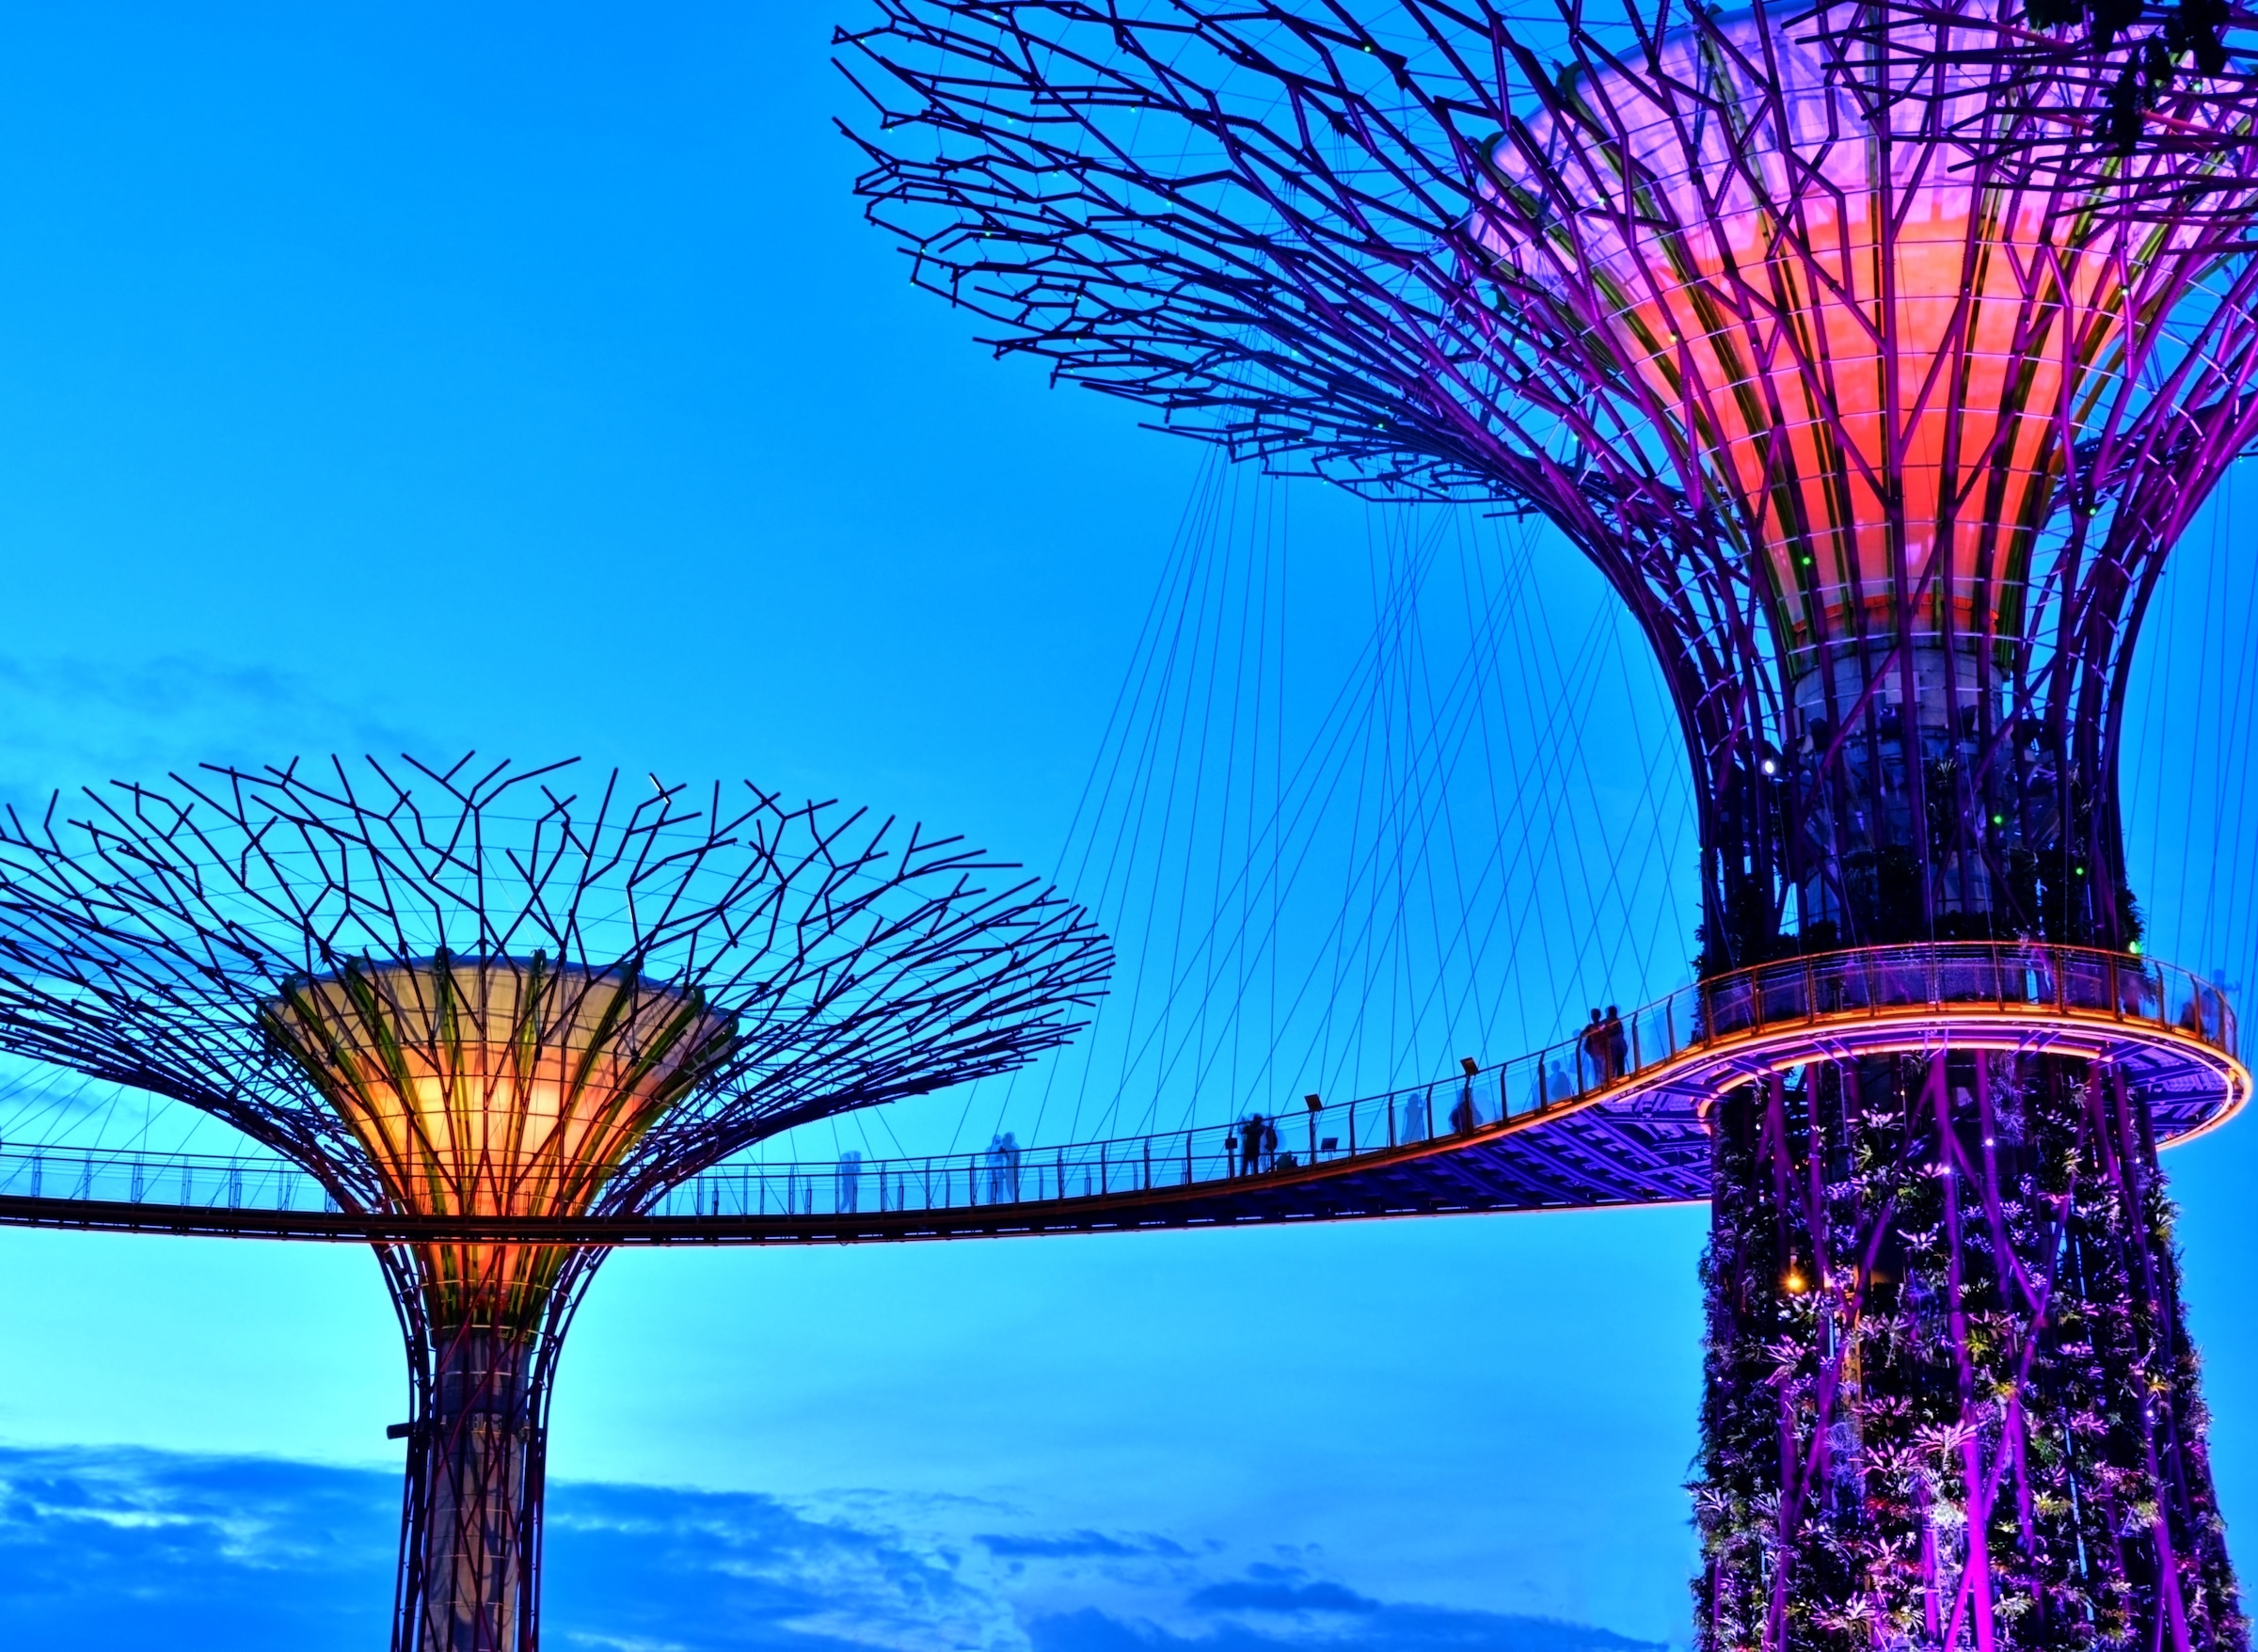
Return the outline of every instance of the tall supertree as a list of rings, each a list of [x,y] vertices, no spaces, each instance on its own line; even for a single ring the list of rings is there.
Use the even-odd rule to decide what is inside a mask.
[[[441,770],[406,761],[204,772],[56,798],[41,816],[0,821],[0,1051],[199,1108],[307,1168],[342,1211],[403,1218],[417,1237],[375,1249],[406,1340],[412,1405],[393,1644],[396,1652],[533,1652],[538,1641],[538,1567],[549,1399],[565,1328],[605,1251],[510,1236],[509,1225],[639,1214],[678,1183],[779,1130],[1014,1069],[1066,1039],[1103,986],[1110,951],[1076,907],[961,843],[831,804],[790,804],[755,787],[627,786],[613,773],[582,794],[567,770],[464,761]]]
[[[1801,953],[2022,938],[2080,947],[2113,980],[2140,946],[2117,797],[2132,646],[2171,546],[2258,430],[2258,271],[2249,241],[2258,192],[2247,104],[2192,77],[2176,95],[2210,123],[2197,143],[2061,145],[2062,133],[2107,134],[2110,76],[2030,73],[1985,2],[1766,8],[1730,17],[1662,0],[1602,23],[1578,5],[1531,25],[1477,0],[879,0],[880,21],[840,37],[846,67],[873,104],[862,193],[914,256],[916,279],[989,321],[994,342],[1246,456],[1375,495],[1536,512],[1599,569],[1640,621],[1678,709],[1699,798],[1703,977]],[[1707,1384],[1694,1495],[1705,1560],[1695,1596],[1703,1647],[2034,1646],[2242,1647],[2247,1637],[2218,1513],[2147,1095],[2122,1065],[2046,1053],[2043,1039],[1962,1042],[1914,1025],[1894,1049],[1811,1040],[1713,1098]]]

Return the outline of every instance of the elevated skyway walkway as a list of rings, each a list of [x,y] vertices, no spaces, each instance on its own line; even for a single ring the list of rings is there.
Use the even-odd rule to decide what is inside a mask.
[[[1694,1202],[1709,1197],[1708,1107],[1741,1083],[1818,1060],[1954,1049],[2060,1054],[2114,1065],[2148,1100],[2159,1145],[2187,1139],[2225,1121],[2250,1096],[2233,1013],[2218,988],[2180,968],[2116,954],[2027,945],[1956,943],[1847,951],[1783,961],[1686,988],[1625,1018],[1615,1048],[1577,1036],[1525,1056],[1438,1082],[1338,1103],[1312,1097],[1269,1120],[1277,1143],[1247,1161],[1244,1120],[1070,1144],[903,1158],[725,1164],[683,1183],[648,1213],[557,1221],[418,1217],[342,1208],[311,1176],[276,1156],[213,1157],[10,1144],[0,1147],[0,1224],[359,1242],[447,1237],[599,1245],[855,1243]]]

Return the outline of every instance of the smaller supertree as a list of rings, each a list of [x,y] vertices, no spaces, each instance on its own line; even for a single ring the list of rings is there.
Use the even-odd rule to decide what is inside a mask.
[[[396,1652],[531,1652],[537,1643],[539,1540],[548,1402],[564,1331],[603,1252],[508,1238],[506,1223],[636,1215],[685,1178],[788,1126],[1011,1070],[1067,1039],[1103,987],[1110,951],[1078,908],[961,844],[830,804],[787,805],[755,787],[625,795],[614,773],[588,799],[565,787],[561,766],[474,768],[468,757],[450,768],[214,769],[158,786],[121,785],[0,823],[0,1051],[188,1104],[303,1165],[345,1211],[420,1217],[419,1241],[376,1247],[406,1338],[413,1405],[393,1640]]]

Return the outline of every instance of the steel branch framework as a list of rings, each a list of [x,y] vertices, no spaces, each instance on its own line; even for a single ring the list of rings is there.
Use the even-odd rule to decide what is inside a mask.
[[[2197,72],[2157,98],[2157,143],[2110,144],[2119,80],[2025,48],[2037,37],[1984,0],[1773,7],[1728,17],[1665,0],[1604,22],[1576,4],[1538,25],[1461,0],[875,0],[882,21],[839,41],[875,112],[862,192],[929,286],[988,318],[995,342],[1244,455],[1375,495],[1538,512],[1598,567],[1640,619],[1678,711],[1700,799],[1705,975],[1839,946],[2000,938],[2137,953],[2141,921],[2125,882],[2117,780],[2131,651],[2171,546],[2258,430],[2258,146],[2238,80]],[[2247,1637],[2216,1511],[2155,1149],[2157,1098],[2109,1058],[2002,1047],[1940,1023],[1857,1051],[1814,1038],[1714,1096],[1708,1397],[1697,1506],[1707,1556],[1697,1595],[1704,1646],[2240,1647]]]
[[[2244,153],[2139,156],[2083,195],[2017,176],[2005,155],[2041,116],[1988,98],[2015,72],[1975,53],[1937,56],[1961,25],[1896,19],[1888,51],[1852,56],[1884,24],[1863,9],[1789,28],[1788,11],[1729,27],[1667,4],[1602,34],[1578,11],[1529,40],[1488,7],[1376,4],[1368,8],[898,0],[881,29],[845,37],[850,65],[882,113],[862,189],[915,256],[917,279],[997,323],[996,348],[1048,359],[1061,376],[1156,407],[1173,427],[1380,496],[1485,500],[1548,516],[1632,605],[1665,672],[1700,779],[1711,968],[1767,957],[1799,884],[1846,944],[1911,937],[1950,913],[1956,858],[2014,895],[2016,922],[2066,941],[2124,938],[2113,775],[2129,646],[2170,545],[2253,433],[2253,265],[2239,253],[2255,182]],[[1852,735],[1868,702],[1882,709],[1932,636],[1983,717],[1953,800],[1915,768],[1900,807],[1972,828],[1909,892],[1915,916],[1860,910],[1827,843],[1830,786],[1858,756]],[[1826,379],[1825,343],[1796,331],[1815,297],[1856,298],[1850,262],[1888,265],[1915,230],[1902,213],[1948,183],[2018,216],[2022,250],[1866,410],[1846,409]],[[1845,193],[1840,166],[1879,127],[1902,156],[1879,244],[1847,249],[1815,201]],[[1971,429],[1951,411],[1969,375],[2002,355],[2052,367],[2057,390]],[[1787,685],[1816,651],[1850,658],[1817,760],[1767,776],[1805,737]],[[1769,225],[1766,252],[1678,283],[1666,260],[1712,253],[1712,209]],[[1790,616],[1807,581],[1753,553],[1819,526],[1844,534],[1809,612]],[[1979,833],[1980,792],[2012,773],[2046,815]],[[1703,313],[1702,329],[1657,350],[1623,323],[1665,319],[1675,305]],[[1867,355],[1894,361],[1920,322],[1869,317]],[[1921,438],[1950,450],[1943,477],[1908,488]],[[1996,543],[1936,563],[1926,550],[1991,522]],[[2071,114],[2106,101],[2099,82],[2058,84]]]
[[[539,1529],[548,1398],[564,1329],[603,1251],[508,1234],[635,1218],[688,1177],[790,1125],[1011,1070],[1064,1040],[1103,986],[1110,951],[1076,907],[960,843],[832,804],[791,805],[757,788],[624,788],[616,773],[583,797],[565,765],[530,769],[463,761],[441,770],[411,762],[202,772],[55,799],[42,817],[0,822],[0,1050],[199,1107],[304,1168],[342,1215],[407,1226],[375,1247],[407,1341],[413,1409],[394,1644],[403,1652],[531,1652],[537,1640]]]

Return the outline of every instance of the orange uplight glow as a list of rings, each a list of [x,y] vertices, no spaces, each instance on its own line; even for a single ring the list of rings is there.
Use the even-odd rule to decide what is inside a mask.
[[[1694,445],[1758,544],[1796,643],[1815,640],[1814,617],[1860,605],[1884,621],[1896,611],[1900,568],[1917,630],[1950,628],[1964,635],[1992,623],[2013,634],[2025,571],[2063,467],[2064,399],[2118,332],[2109,261],[2091,254],[2072,261],[2066,298],[2062,261],[2049,257],[2043,226],[1977,216],[1986,209],[1967,189],[1924,189],[1884,246],[1879,194],[1795,202],[1799,230],[1789,242],[1771,214],[1752,211],[1719,219],[1696,239],[1691,264],[1656,258],[1652,274],[1629,285],[1614,320],[1639,374]],[[1849,634],[1839,616],[1823,634]]]
[[[1910,97],[1886,116],[1904,130],[1879,130],[1806,45],[1760,39],[1745,22],[1716,26],[1744,61],[1702,36],[1665,41],[1637,77],[1599,76],[1576,87],[1574,131],[1547,114],[1529,122],[1543,166],[1523,139],[1500,139],[1492,151],[1492,198],[1526,215],[1475,225],[1499,265],[1556,293],[1614,346],[1652,421],[1685,452],[1763,570],[1791,646],[1858,633],[1857,611],[1888,625],[1903,607],[1914,630],[2017,635],[2029,561],[2068,467],[2068,449],[2107,375],[2122,372],[2128,284],[2184,247],[2047,189],[1976,186],[1965,152],[1931,135],[1973,112]]]
[[[644,985],[623,974],[551,968],[538,958],[347,967],[333,975],[294,981],[265,1013],[269,1036],[304,1070],[367,1152],[395,1210],[426,1216],[568,1218],[589,1213],[609,1179],[646,1131],[709,1070],[728,1045],[732,1027],[695,999]],[[528,1244],[453,1243],[417,1246],[425,1287],[442,1322],[529,1326],[569,1251]]]

